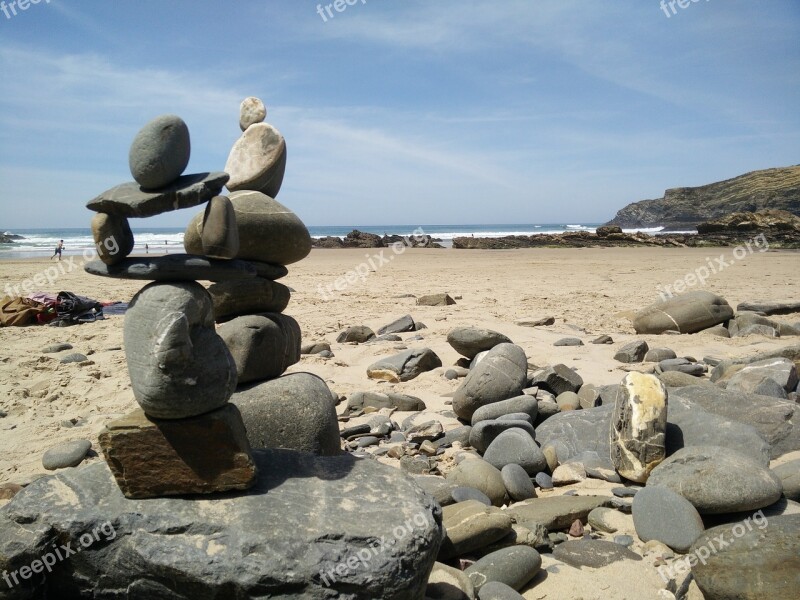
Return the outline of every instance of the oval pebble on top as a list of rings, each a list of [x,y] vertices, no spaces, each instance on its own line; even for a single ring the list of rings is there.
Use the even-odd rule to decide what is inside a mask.
[[[175,115],[162,115],[149,122],[138,132],[131,145],[129,153],[129,166],[133,177],[144,189],[157,189],[168,185],[180,176],[188,165],[190,154],[190,139],[188,127],[182,119]]]
[[[81,463],[86,456],[91,447],[91,442],[87,440],[78,440],[60,444],[50,449],[43,455],[42,462],[43,467],[48,470],[54,470],[76,466]]]
[[[262,100],[255,97],[248,97],[243,100],[240,106],[240,127],[243,132],[251,125],[263,122],[267,115],[267,110]]]

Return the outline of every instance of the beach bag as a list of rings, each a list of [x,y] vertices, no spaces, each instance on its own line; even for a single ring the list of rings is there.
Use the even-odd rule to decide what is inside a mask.
[[[46,313],[47,309],[43,304],[25,298],[5,296],[0,301],[0,326],[24,326],[36,323],[38,315]]]
[[[79,323],[90,322],[103,318],[103,310],[102,306],[98,301],[85,297],[77,295],[71,292],[63,291],[58,293],[56,301],[56,310],[57,318],[49,324],[57,326],[66,326]]]

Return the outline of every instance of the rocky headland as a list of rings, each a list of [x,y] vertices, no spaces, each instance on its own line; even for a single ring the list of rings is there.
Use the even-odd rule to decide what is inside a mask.
[[[620,210],[608,224],[627,228],[645,228],[662,226],[669,230],[682,230],[694,228],[702,223],[722,218],[733,212],[756,212],[766,209],[782,210],[800,216],[800,165],[788,167],[767,169],[751,172],[731,179],[698,187],[685,187],[666,190],[663,198],[639,201],[631,204]]]

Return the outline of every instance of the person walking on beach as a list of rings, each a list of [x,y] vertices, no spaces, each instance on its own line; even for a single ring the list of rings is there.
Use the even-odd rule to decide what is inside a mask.
[[[54,254],[51,258],[51,259],[57,256],[59,261],[61,260],[63,248],[63,240],[64,239],[60,240],[55,249]]]

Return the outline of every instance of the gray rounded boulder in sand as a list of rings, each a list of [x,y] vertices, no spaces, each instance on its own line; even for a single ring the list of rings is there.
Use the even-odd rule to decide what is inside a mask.
[[[238,191],[230,194],[229,198],[235,213],[240,247],[236,258],[285,266],[300,261],[311,252],[311,239],[307,228],[296,214],[269,196],[256,191]],[[191,254],[203,254],[202,231],[204,213],[198,213],[190,222],[185,232],[184,243],[187,252]]]
[[[528,414],[533,424],[538,416],[538,401],[534,396],[526,395],[521,395],[516,397],[486,405],[476,410],[472,415],[471,424],[475,425],[480,421],[496,419],[509,415],[517,413],[523,413]]]
[[[255,449],[283,448],[302,451],[324,456],[338,455],[341,451],[339,430],[332,392],[324,381],[315,375],[308,373],[294,373],[238,390],[230,400],[238,407],[245,425],[251,446]]]
[[[639,490],[634,496],[632,506],[633,519],[636,532],[640,539],[645,542],[656,540],[681,553],[687,553],[691,546],[704,530],[704,525],[699,513],[687,499],[667,487],[650,485]]]
[[[459,464],[446,475],[447,480],[461,486],[474,488],[484,493],[491,501],[494,506],[501,506],[505,500],[506,490],[500,470],[481,458],[469,458]]]
[[[527,382],[527,360],[524,350],[515,344],[502,343],[493,347],[477,365],[473,367],[461,386],[455,393],[453,400],[453,410],[462,419],[470,421],[474,412],[480,407],[520,395]]]
[[[703,290],[696,290],[652,304],[638,312],[633,321],[633,326],[638,334],[659,334],[669,331],[675,331],[681,333],[694,333],[710,328],[733,318],[734,314],[733,310],[723,298]]]
[[[182,119],[175,115],[162,115],[150,121],[138,132],[131,145],[129,152],[129,165],[131,173],[136,182],[146,189],[158,189],[171,183],[181,175],[187,166],[190,158],[190,139],[188,127]]]
[[[130,302],[124,321],[124,346],[134,397],[148,415],[156,418],[173,419],[196,416],[220,407],[226,403],[237,385],[236,366],[228,348],[214,329],[213,305],[210,296],[200,284],[194,282],[176,283],[161,283],[155,282],[144,287]]]
[[[492,330],[469,327],[459,327],[449,332],[447,336],[448,343],[460,354],[471,359],[481,352],[490,350],[495,346],[501,343],[512,343],[508,337],[502,334]]]
[[[507,465],[514,464],[520,465],[530,476],[547,469],[547,462],[544,455],[532,437],[526,432],[518,428],[513,428],[503,432],[494,439],[484,453],[484,459],[499,470]]]
[[[695,446],[682,449],[665,460],[651,472],[647,485],[668,487],[690,501],[701,514],[722,514],[754,510],[771,505],[781,497],[782,487],[780,479],[770,470],[749,457],[729,449],[715,446]]]

